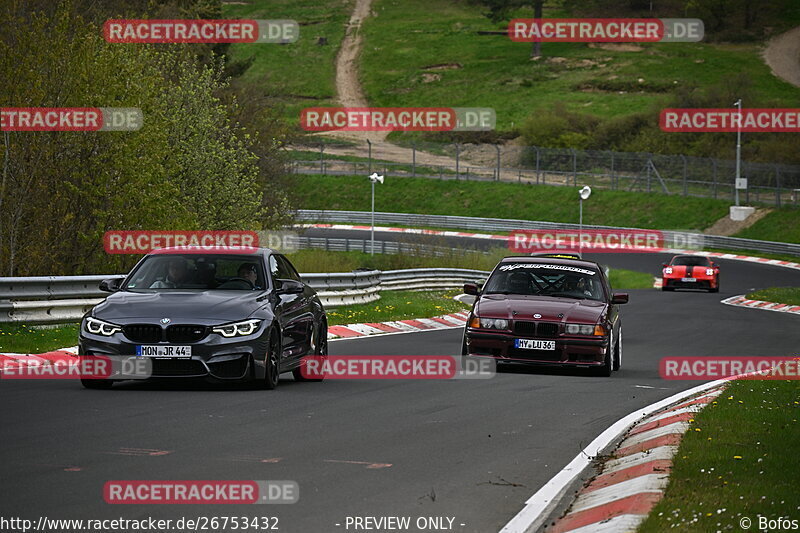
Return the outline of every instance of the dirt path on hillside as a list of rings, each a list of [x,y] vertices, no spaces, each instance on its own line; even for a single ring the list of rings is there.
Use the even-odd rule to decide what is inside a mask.
[[[336,73],[335,82],[338,101],[342,107],[367,107],[368,103],[360,84],[358,60],[362,50],[363,42],[361,31],[361,26],[364,20],[371,15],[372,0],[356,0],[336,61]],[[368,139],[373,142],[379,142],[384,140],[389,132],[326,132],[319,135],[364,141]]]
[[[800,27],[797,27],[770,40],[762,55],[765,62],[771,69],[773,74],[796,86],[800,87]]]
[[[734,221],[730,219],[729,215],[724,216],[711,226],[702,232],[709,235],[731,236],[749,227],[773,211],[773,209],[767,208],[757,208],[753,214],[743,221]]]

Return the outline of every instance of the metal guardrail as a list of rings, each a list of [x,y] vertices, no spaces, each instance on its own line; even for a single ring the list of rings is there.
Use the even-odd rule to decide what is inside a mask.
[[[71,276],[18,278],[12,277],[0,278],[0,323],[52,324],[77,321],[94,306],[102,302],[108,294],[98,289],[100,280],[122,276],[110,275],[106,276]],[[309,273],[301,275],[304,281],[317,291],[321,301],[328,308],[371,302],[380,299],[379,292],[383,290],[428,290],[454,288],[468,281],[474,281],[487,276],[488,272],[474,270],[437,268],[382,271],[375,270],[333,273]]]
[[[387,254],[399,254],[404,253],[431,256],[444,256],[454,254],[464,254],[465,248],[448,247],[418,243],[413,243],[393,241],[374,240],[374,253]],[[356,251],[369,254],[373,248],[370,240],[360,239],[316,237],[297,237],[296,241],[300,249],[319,249],[329,251]],[[483,254],[489,252],[478,250],[472,250]]]
[[[395,224],[416,227],[436,227],[449,229],[470,230],[478,232],[505,232],[526,229],[579,229],[579,224],[560,223],[511,219],[486,218],[457,216],[375,212],[375,224]],[[768,253],[800,256],[800,244],[746,239],[731,237],[669,231],[663,231],[665,238],[669,243],[684,240],[692,242],[702,242],[704,248],[711,248],[735,250],[749,250]],[[297,221],[339,224],[371,224],[371,212],[350,211],[299,210],[296,215]],[[583,229],[636,229],[596,225],[583,225]]]

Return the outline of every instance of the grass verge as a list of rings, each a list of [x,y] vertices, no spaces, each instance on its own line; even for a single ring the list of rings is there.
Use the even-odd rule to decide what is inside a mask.
[[[454,295],[461,294],[459,290],[443,292],[385,291],[381,292],[381,299],[375,302],[350,306],[332,310],[327,312],[329,325],[370,322],[379,322],[418,318],[427,318],[457,312],[466,309],[466,305],[453,299]]]
[[[630,289],[653,289],[654,278],[652,274],[641,272],[622,269],[610,269],[609,274],[609,280],[613,290]]]
[[[656,533],[676,528],[683,532],[741,531],[740,521],[745,517],[751,519],[753,530],[762,530],[758,525],[758,516],[769,519],[798,518],[797,473],[800,469],[800,455],[794,453],[789,443],[800,441],[800,384],[796,381],[740,381],[733,382],[719,398],[698,414],[679,447],[664,498],[659,502],[639,529],[639,533]]]
[[[570,223],[578,223],[578,201],[575,187],[544,186],[529,186],[515,183],[441,180],[426,178],[390,178],[376,190],[376,211],[534,220]],[[589,224],[658,229],[688,230],[702,231],[727,214],[729,203],[723,200],[617,191],[597,189],[584,205],[584,223]],[[370,189],[364,177],[303,175],[293,175],[295,203],[304,209],[353,210],[370,211]]]
[[[60,325],[54,328],[35,328],[27,325],[17,324],[1,324],[0,329],[0,353],[41,353],[77,345],[79,324]]]
[[[778,287],[776,288],[768,288],[748,293],[746,297],[750,299],[766,301],[778,303],[783,303],[789,305],[800,305],[800,287]]]

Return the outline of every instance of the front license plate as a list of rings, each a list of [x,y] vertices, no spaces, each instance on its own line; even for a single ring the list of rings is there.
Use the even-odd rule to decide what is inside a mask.
[[[519,339],[514,339],[515,348],[523,349],[540,350],[555,350],[555,341],[549,340],[520,339]]]
[[[681,281],[684,282],[695,282],[697,281],[696,278],[682,278]]]
[[[142,357],[160,357],[183,358],[191,358],[191,346],[177,346],[155,345],[140,345],[136,347],[136,355]]]

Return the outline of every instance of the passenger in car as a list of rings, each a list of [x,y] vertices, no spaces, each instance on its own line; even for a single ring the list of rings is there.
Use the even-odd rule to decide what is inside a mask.
[[[177,288],[188,279],[188,270],[186,262],[183,258],[175,258],[169,262],[167,276],[162,280],[157,280],[150,285],[150,288]]]

